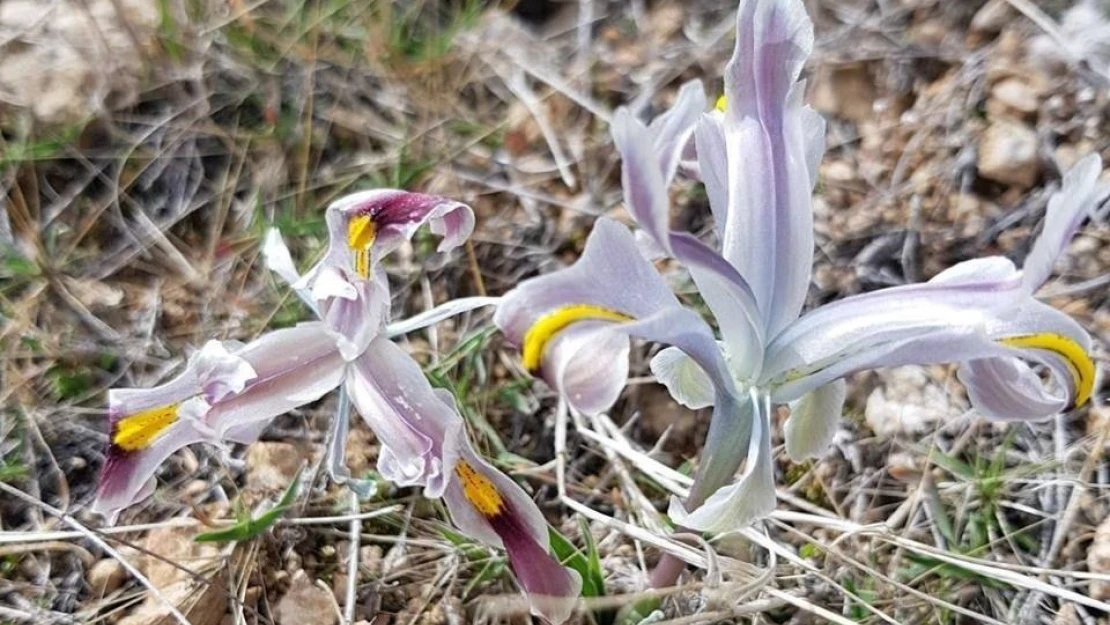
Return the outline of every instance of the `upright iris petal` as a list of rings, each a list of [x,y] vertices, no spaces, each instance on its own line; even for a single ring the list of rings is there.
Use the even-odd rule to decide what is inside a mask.
[[[303,276],[298,275],[287,248],[279,235],[272,231],[267,236],[263,250],[269,266],[293,286],[299,294],[334,332],[341,352],[349,360],[354,360],[366,349],[380,331],[389,316],[390,296],[388,281],[379,261],[428,223],[432,232],[443,237],[438,250],[444,253],[462,244],[474,228],[473,211],[466,205],[444,197],[389,189],[378,189],[351,194],[333,202],[327,209],[326,218],[329,231],[329,247],[323,259]]]

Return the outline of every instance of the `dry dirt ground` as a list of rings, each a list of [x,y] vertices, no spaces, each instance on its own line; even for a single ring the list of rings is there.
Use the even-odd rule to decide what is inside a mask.
[[[199,624],[334,623],[343,618],[374,624],[527,622],[502,555],[449,533],[441,506],[388,484],[361,503],[314,472],[281,522],[251,540],[221,545],[193,543],[195,532],[275,502],[303,460],[318,458],[335,397],[278,418],[252,448],[190,448],[162,468],[155,496],[125,512],[116,531],[85,512],[104,456],[106,388],[154,384],[172,374],[207,337],[247,340],[270,328],[292,325],[310,314],[260,263],[259,238],[271,223],[281,227],[302,268],[317,258],[325,242],[323,207],[357,188],[396,186],[451,195],[474,205],[479,223],[472,244],[443,259],[424,236],[388,260],[397,318],[458,296],[503,293],[518,280],[572,263],[597,215],[621,216],[618,164],[605,124],[614,107],[630,102],[646,113],[664,109],[682,81],[699,77],[714,91],[731,48],[732,2],[522,2],[515,10],[489,2],[360,2],[352,0],[3,0],[0,4],[0,546],[0,623],[172,623],[168,603]],[[613,623],[612,607],[643,596],[645,570],[665,549],[695,549],[707,559],[659,602],[655,623],[1108,623],[1110,540],[1105,389],[1092,407],[1044,424],[999,425],[971,413],[951,367],[911,368],[856,376],[835,445],[821,461],[797,465],[778,452],[779,512],[753,531],[704,544],[667,540],[661,510],[695,457],[708,415],[683,410],[645,376],[653,345],[633,349],[633,384],[610,415],[559,428],[553,392],[523,373],[482,311],[410,336],[405,346],[425,363],[432,381],[456,392],[481,448],[532,492],[553,525],[579,548],[595,543],[607,594],[576,616],[580,622]],[[808,69],[810,101],[829,117],[829,146],[816,195],[818,249],[811,303],[930,277],[956,261],[990,253],[1023,259],[1062,170],[1088,151],[1110,156],[1110,32],[1106,2],[939,0],[808,0],[818,39]],[[1103,368],[1110,342],[1110,227],[1092,224],[1075,241],[1045,294],[1092,331]],[[674,191],[676,223],[708,235],[707,199],[694,183],[682,183]],[[377,450],[373,437],[358,425],[347,442],[353,472],[372,479]],[[556,449],[565,450],[566,487],[556,480]],[[635,459],[649,453],[662,469]]]

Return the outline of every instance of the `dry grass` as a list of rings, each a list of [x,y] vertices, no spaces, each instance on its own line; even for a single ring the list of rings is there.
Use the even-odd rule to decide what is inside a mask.
[[[630,101],[645,111],[661,109],[682,80],[701,77],[714,89],[729,51],[730,1],[652,5],[582,0],[530,31],[499,9],[474,2],[236,1],[164,12],[151,41],[139,41],[147,71],[134,100],[65,126],[36,123],[25,109],[6,107],[0,120],[0,181],[7,201],[0,217],[0,488],[0,622],[115,622],[142,599],[153,560],[185,561],[150,547],[149,536],[194,517],[209,522],[230,518],[235,505],[272,501],[280,493],[252,490],[245,449],[193,448],[174,457],[159,474],[159,491],[108,529],[84,513],[103,457],[105,391],[112,386],[146,386],[166,377],[207,337],[244,340],[307,317],[307,311],[260,266],[258,241],[268,224],[280,226],[305,267],[325,245],[322,208],[340,194],[377,185],[419,188],[458,197],[476,207],[479,225],[471,246],[441,259],[423,237],[388,261],[397,319],[455,297],[502,293],[519,280],[573,261],[595,216],[620,213],[619,178],[605,123],[613,107]],[[868,395],[888,384],[885,376],[859,375],[834,449],[820,462],[794,466],[780,453],[780,511],[759,527],[714,541],[669,535],[663,508],[670,494],[683,494],[706,416],[681,410],[644,377],[650,346],[633,351],[636,382],[608,417],[570,415],[550,391],[523,374],[480,312],[407,336],[407,347],[426,363],[432,380],[456,392],[482,448],[533,491],[552,524],[582,547],[581,518],[599,547],[610,599],[592,599],[582,621],[611,622],[613,606],[646,596],[644,573],[664,548],[695,563],[681,589],[661,593],[662,623],[1101,623],[1110,609],[1094,588],[1110,571],[1087,570],[1095,527],[1107,517],[1106,440],[1110,416],[1097,406],[1046,424],[1000,426],[963,412],[961,392],[948,367],[926,372],[954,405],[955,417],[927,429],[877,436],[863,417]],[[1014,15],[997,31],[969,35],[967,23],[983,3],[828,1],[812,2],[819,47],[810,65],[815,93],[832,88],[829,149],[819,190],[814,303],[930,276],[958,260],[995,252],[1022,258],[1058,176],[1051,159],[1107,148],[1107,97],[1088,73],[1035,71],[1023,51],[1039,27]],[[440,506],[386,484],[367,502],[318,478],[273,532],[214,554],[218,565],[183,572],[226,604],[231,623],[269,623],[299,569],[335,593],[333,608],[347,619],[386,623],[526,622],[501,554],[449,539]],[[1037,109],[1024,119],[1040,136],[1041,169],[1028,190],[977,177],[974,148],[992,116],[992,86],[1011,74],[1038,80]],[[1110,229],[1089,225],[1050,293],[1093,332],[1104,367],[1110,320],[1104,277],[1110,264]],[[290,442],[308,458],[320,445],[336,406],[330,399],[275,420],[263,440]],[[89,586],[89,570],[101,558],[117,558],[142,571],[109,593]],[[706,231],[705,195],[689,184],[675,194],[679,224]],[[354,471],[370,478],[377,448],[358,427],[348,446]],[[862,96],[872,112],[860,117],[852,104]]]

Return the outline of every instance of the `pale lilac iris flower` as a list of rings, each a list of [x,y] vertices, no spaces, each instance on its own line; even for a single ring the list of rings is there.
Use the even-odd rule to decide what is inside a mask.
[[[378,189],[346,196],[328,207],[329,247],[323,259],[302,277],[277,231],[268,233],[262,250],[269,266],[290,283],[321,320],[271,332],[246,345],[211,341],[190,359],[183,374],[168,383],[151,389],[115,389],[109,392],[110,446],[94,509],[114,519],[120,509],[152,494],[155,469],[173,452],[191,443],[253,442],[274,417],[341,387],[340,407],[327,449],[333,474],[357,490],[367,484],[350,478],[342,464],[351,401],[380,440],[379,473],[400,486],[420,486],[428,498],[443,498],[454,523],[470,537],[507,551],[510,564],[535,613],[556,624],[568,619],[582,587],[578,573],[564,567],[551,555],[547,525],[537,507],[520,486],[480,458],[468,440],[463,419],[449,393],[432,388],[417,363],[389,339],[391,334],[418,329],[452,315],[490,303],[489,298],[458,299],[389,331],[390,290],[380,260],[426,223],[443,238],[439,250],[446,252],[464,242],[473,229],[474,217],[470,207],[443,197]]]
[[[687,502],[672,501],[670,516],[681,526],[714,533],[737,529],[770,512],[776,505],[769,418],[774,404],[791,404],[792,412],[785,429],[786,451],[797,460],[821,455],[831,440],[845,400],[844,376],[861,370],[910,364],[959,363],[959,374],[977,411],[995,419],[1040,420],[1087,403],[1093,391],[1095,368],[1090,358],[1091,338],[1073,319],[1033,298],[1070,239],[1107,193],[1097,183],[1102,163],[1096,154],[1083,159],[1065,175],[1061,190],[1049,200],[1044,226],[1021,270],[1005,258],[991,257],[962,262],[924,283],[885,289],[840,300],[801,314],[810,281],[814,242],[811,196],[824,146],[824,121],[802,102],[804,87],[798,76],[813,44],[812,25],[800,0],[744,0],[739,6],[735,52],[725,71],[723,109],[709,111],[699,84],[684,86],[672,109],[646,126],[623,108],[614,115],[611,135],[621,156],[625,205],[641,230],[639,243],[622,225],[600,218],[575,266],[524,282],[503,298],[494,321],[521,349],[525,367],[543,377],[580,412],[608,410],[627,381],[629,335],[671,345],[654,356],[650,367],[676,400],[691,408],[713,407],[712,422]],[[678,171],[692,172],[704,182],[720,247],[716,250],[670,227],[667,188]],[[688,269],[715,321],[719,333],[677,301],[643,253],[674,258]]]
[[[149,389],[110,389],[109,394],[109,447],[92,509],[114,521],[119,511],[151,495],[154,489],[154,475],[158,467],[177,450],[192,443],[253,442],[270,419],[306,403],[315,401],[336,387],[343,379],[345,364],[336,349],[334,339],[319,322],[271,332],[245,346],[232,342],[210,341],[189,359],[184,371],[169,382]]]

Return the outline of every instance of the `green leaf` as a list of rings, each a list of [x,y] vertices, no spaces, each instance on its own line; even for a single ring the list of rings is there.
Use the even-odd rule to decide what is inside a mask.
[[[292,505],[299,486],[301,475],[304,469],[302,465],[277,504],[272,508],[256,518],[245,517],[234,525],[225,529],[197,534],[193,539],[197,542],[240,542],[250,540],[254,538],[271,527]]]
[[[604,580],[597,552],[591,536],[587,530],[582,532],[587,545],[585,554],[554,528],[549,527],[549,539],[552,550],[557,559],[564,565],[579,573],[582,579],[582,597],[596,597],[605,596]]]
[[[649,596],[624,606],[619,610],[615,620],[615,625],[637,625],[652,615],[661,607],[662,600],[659,596]]]
[[[906,558],[918,567],[914,576],[927,572],[934,574],[942,578],[970,581],[987,587],[1001,590],[1011,588],[1007,583],[964,568],[954,563],[939,560],[928,556],[911,553],[907,553]]]

